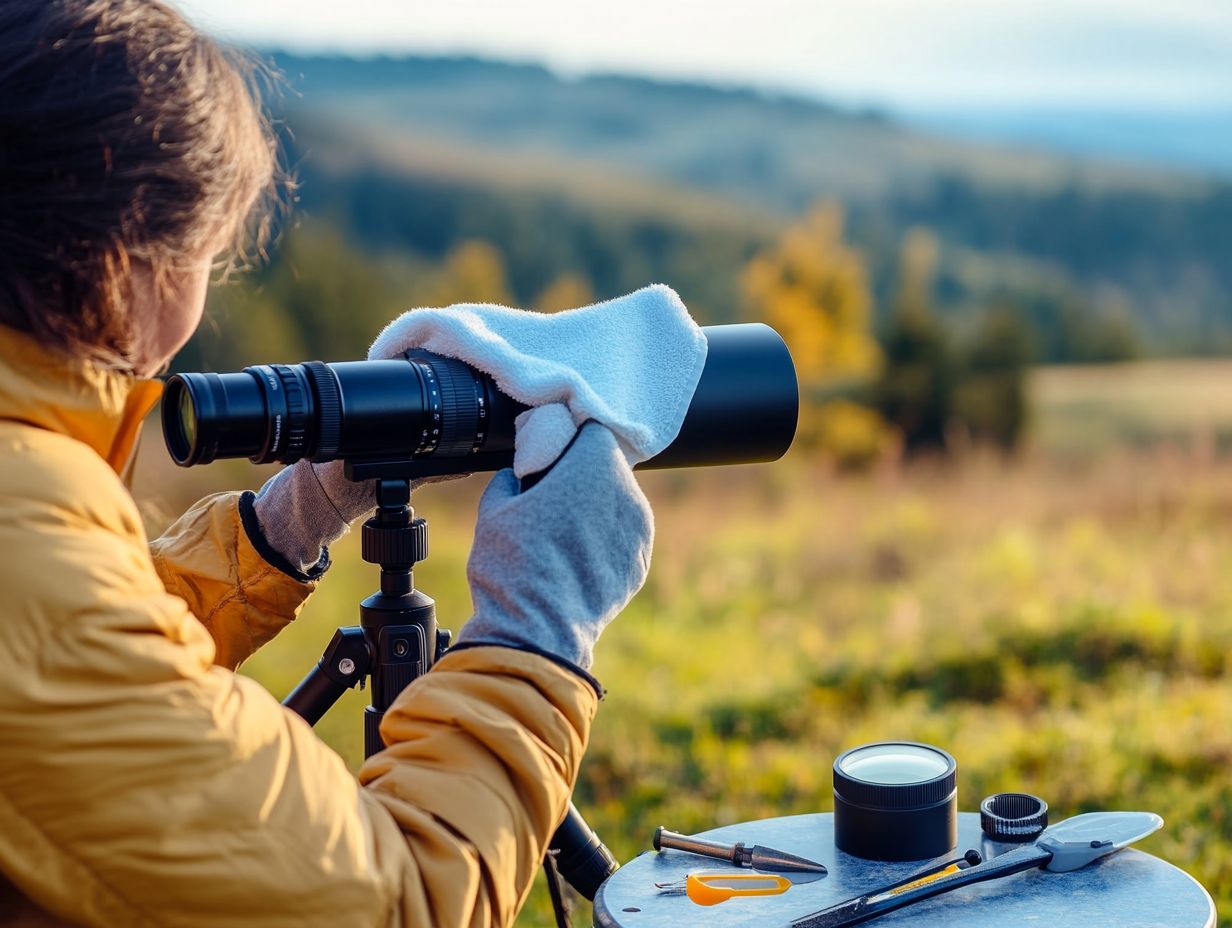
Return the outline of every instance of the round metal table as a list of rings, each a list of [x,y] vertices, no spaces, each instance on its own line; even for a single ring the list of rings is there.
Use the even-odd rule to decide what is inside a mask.
[[[1198,882],[1175,866],[1130,847],[1072,873],[1033,871],[965,887],[878,918],[867,924],[897,928],[953,928],[960,926],[1035,926],[1049,928],[1214,928],[1216,917],[1212,898]],[[594,904],[594,924],[602,928],[677,928],[694,925],[787,928],[792,920],[902,878],[921,867],[924,862],[894,864],[864,861],[834,848],[832,813],[775,818],[739,824],[704,832],[703,837],[730,843],[762,844],[819,861],[829,867],[829,875],[814,882],[795,885],[779,896],[734,898],[713,907],[697,906],[685,896],[659,894],[654,883],[682,880],[691,870],[734,869],[717,861],[675,851],[644,853],[617,871],[600,889]],[[970,847],[983,851],[978,813],[960,813],[957,856]]]

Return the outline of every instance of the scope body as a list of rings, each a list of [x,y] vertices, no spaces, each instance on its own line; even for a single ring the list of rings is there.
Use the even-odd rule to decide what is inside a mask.
[[[407,476],[454,474],[500,469],[513,463],[514,419],[527,408],[500,391],[491,377],[459,361],[413,349],[404,359],[254,366],[237,373],[189,373],[173,375],[167,382],[162,414],[164,437],[173,459],[182,466],[210,463],[214,459],[247,457],[256,463],[345,460],[360,474],[366,462],[408,462]],[[794,365],[785,344],[775,331],[762,323],[703,327],[709,345],[706,363],[678,436],[668,448],[641,466],[658,468],[763,462],[779,459],[791,445],[797,425],[799,398]]]

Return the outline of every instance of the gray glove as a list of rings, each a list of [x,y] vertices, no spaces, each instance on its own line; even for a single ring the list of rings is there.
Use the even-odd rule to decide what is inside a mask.
[[[495,474],[482,497],[468,571],[475,613],[458,634],[458,644],[492,643],[540,650],[561,657],[586,670],[591,666],[593,645],[606,625],[620,612],[646,580],[655,529],[651,509],[611,431],[596,422],[585,424],[573,442],[541,481],[522,493],[512,469]]]
[[[365,516],[375,508],[374,481],[356,483],[345,479],[342,460],[319,464],[302,461],[284,468],[261,487],[254,501],[254,509],[261,532],[268,544],[304,574],[316,575],[326,564],[328,546],[346,533],[353,522]]]

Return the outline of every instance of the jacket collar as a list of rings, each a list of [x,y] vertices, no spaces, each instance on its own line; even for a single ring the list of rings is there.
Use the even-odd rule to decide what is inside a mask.
[[[90,446],[118,473],[122,474],[132,458],[142,423],[162,393],[161,381],[136,379],[45,349],[31,335],[0,325],[0,419],[15,420],[72,437]]]

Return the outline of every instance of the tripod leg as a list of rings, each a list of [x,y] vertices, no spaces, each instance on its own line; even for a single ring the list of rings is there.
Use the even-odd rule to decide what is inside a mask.
[[[555,852],[549,851],[543,862],[543,868],[555,919],[557,924],[557,928],[571,928],[570,910],[565,898],[563,887],[563,881],[555,862]]]
[[[341,696],[343,692],[363,680],[368,673],[371,661],[366,640],[359,626],[339,628],[318,663],[283,701],[283,705],[302,717],[311,725],[315,724]]]

